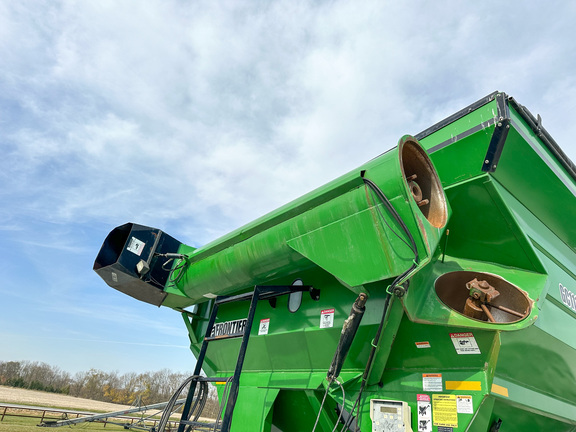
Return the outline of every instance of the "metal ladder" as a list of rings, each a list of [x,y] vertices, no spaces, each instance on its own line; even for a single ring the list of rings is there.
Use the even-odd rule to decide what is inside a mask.
[[[193,374],[194,378],[191,382],[186,401],[183,409],[178,432],[183,432],[186,426],[210,427],[221,432],[229,432],[235,404],[238,396],[240,379],[257,305],[259,300],[269,300],[273,305],[278,296],[299,292],[309,292],[314,301],[319,299],[320,291],[311,286],[303,285],[277,286],[264,286],[256,285],[253,292],[230,296],[217,296],[208,323],[205,335]],[[222,382],[230,380],[230,389],[227,400],[224,393],[222,400],[226,403],[221,425],[218,425],[218,418],[214,424],[209,424],[187,420],[190,413],[196,387],[198,382]],[[232,377],[204,377],[200,376],[209,342],[228,339],[242,337],[242,340],[234,373]],[[234,302],[251,300],[246,324],[243,332],[227,335],[211,336],[217,316],[218,310],[220,305]]]

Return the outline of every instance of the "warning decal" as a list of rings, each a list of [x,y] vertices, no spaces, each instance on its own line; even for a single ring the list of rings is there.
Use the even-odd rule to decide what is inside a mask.
[[[442,378],[442,374],[423,374],[423,390],[431,392],[441,392],[443,389]]]
[[[329,328],[333,327],[334,323],[334,317],[335,309],[331,308],[333,309],[321,310],[320,328]]]
[[[421,349],[424,348],[430,348],[431,346],[429,342],[427,341],[423,341],[421,342],[415,342],[416,347]]]
[[[258,335],[266,335],[268,334],[270,319],[268,318],[266,319],[262,319],[260,322],[259,328]]]
[[[422,394],[418,394],[417,397],[418,419],[418,432],[432,432],[432,408],[430,399],[429,395]]]
[[[467,414],[472,414],[474,413],[472,396],[458,395],[456,396],[457,400],[457,411],[458,413]]]
[[[144,248],[145,244],[144,242],[132,236],[127,247],[127,250],[137,255],[138,256],[140,256]]]
[[[458,419],[456,395],[435,394],[432,396],[434,416],[434,420],[433,424],[437,426],[458,428]]]
[[[450,336],[457,353],[459,354],[481,354],[480,350],[472,333],[470,331],[465,333],[450,333]]]

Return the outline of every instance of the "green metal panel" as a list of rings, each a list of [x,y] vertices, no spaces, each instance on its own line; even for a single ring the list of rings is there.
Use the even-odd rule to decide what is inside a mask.
[[[271,417],[270,412],[273,404],[278,394],[279,390],[275,389],[244,386],[241,390],[236,409],[243,414],[234,417],[232,427],[235,430],[270,430],[267,421],[269,422]]]
[[[523,407],[512,404],[508,404],[499,400],[495,403],[493,411],[492,419],[504,419],[501,429],[503,431],[517,432],[534,431],[574,432],[576,425],[572,422],[566,422],[549,417],[543,412],[534,412]]]
[[[513,332],[502,334],[502,344],[498,366],[496,370],[496,376],[510,382],[521,383],[530,383],[531,390],[546,395],[555,395],[555,399],[562,400],[573,406],[572,412],[576,415],[576,388],[574,384],[576,380],[576,351],[536,326],[533,326],[523,332]],[[542,367],[541,360],[545,359],[546,367]]]
[[[543,268],[536,256],[524,233],[517,224],[506,203],[499,194],[498,186],[487,174],[470,181],[454,185],[446,189],[447,195],[455,210],[448,226],[449,234],[445,253],[449,255],[478,260],[493,262],[537,272],[542,272]]]
[[[494,131],[494,126],[492,125],[471,134],[462,139],[435,151],[431,156],[433,160],[439,176],[445,189],[450,186],[456,183],[461,183],[479,176],[486,175],[481,169],[483,161],[487,151],[491,137]],[[426,140],[421,142],[425,146]]]

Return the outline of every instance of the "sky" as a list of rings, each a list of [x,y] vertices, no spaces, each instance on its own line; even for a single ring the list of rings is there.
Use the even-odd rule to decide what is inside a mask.
[[[543,125],[572,160],[576,160],[576,39],[574,35],[576,3],[563,1],[360,1],[190,1],[168,0],[116,1],[0,0],[0,361],[24,360],[45,362],[73,373],[94,368],[107,371],[140,372],[168,368],[178,373],[194,370],[183,319],[175,311],[142,303],[108,287],[91,268],[105,236],[115,227],[130,222],[156,227],[187,244],[198,247],[347,172],[392,147],[404,134],[415,134],[494,91],[504,91],[543,119]]]

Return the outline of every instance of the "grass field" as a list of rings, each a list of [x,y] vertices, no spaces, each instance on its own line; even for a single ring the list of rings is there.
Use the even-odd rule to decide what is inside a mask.
[[[119,411],[129,407],[126,406],[108,403],[45,392],[29,390],[4,386],[0,386],[0,405],[4,403],[43,407],[48,408],[62,408],[77,411],[87,411],[97,413]],[[0,424],[0,432],[55,432],[68,430],[72,427],[80,432],[118,432],[126,430],[121,426],[101,423],[82,423],[77,425],[54,428],[38,427],[43,412],[19,410],[16,414],[38,416],[37,418],[23,417],[9,414],[13,410],[8,410]],[[51,417],[46,417],[46,419],[58,420],[63,418],[54,412]],[[5,410],[0,407],[0,418]],[[72,415],[70,419],[76,417]]]
[[[17,388],[0,385],[0,403],[7,403],[36,406],[64,408],[82,411],[99,412],[109,412],[118,411],[128,408],[127,406],[98,401],[59,394],[40,391]]]
[[[18,417],[6,415],[3,421],[0,422],[0,432],[47,432],[66,431],[70,428],[73,428],[79,432],[116,432],[125,431],[124,427],[108,424],[104,425],[103,423],[84,423],[73,426],[66,426],[59,428],[42,428],[37,426],[40,419],[32,418]]]

